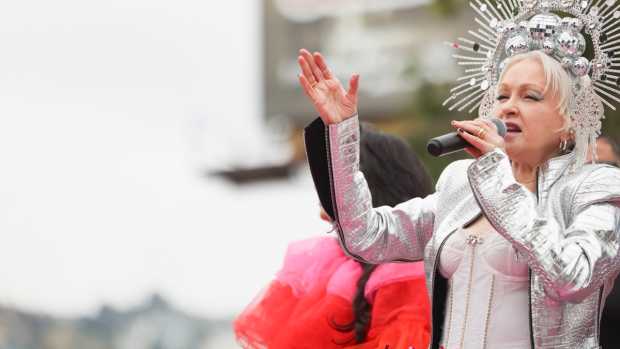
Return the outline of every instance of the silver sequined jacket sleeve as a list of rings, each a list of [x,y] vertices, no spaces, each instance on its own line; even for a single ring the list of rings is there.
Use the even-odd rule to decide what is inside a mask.
[[[555,300],[577,302],[599,289],[606,280],[618,272],[620,261],[619,257],[620,195],[620,173],[617,169],[601,166],[575,178],[565,186],[564,192],[557,196],[562,199],[548,202],[548,207],[537,207],[537,197],[515,181],[508,158],[502,151],[496,150],[485,155],[471,165],[467,171],[472,189],[482,209],[494,228],[527,257],[532,270],[542,278],[546,294]],[[564,218],[559,220],[551,213],[560,209]]]
[[[424,259],[424,248],[433,231],[434,213],[436,193],[424,198],[415,198],[394,207],[385,206],[373,209],[371,196],[365,177],[359,170],[359,125],[357,115],[340,123],[328,126],[329,153],[330,169],[332,180],[336,222],[342,244],[346,252],[357,259],[372,263],[380,263],[388,261],[415,261]]]

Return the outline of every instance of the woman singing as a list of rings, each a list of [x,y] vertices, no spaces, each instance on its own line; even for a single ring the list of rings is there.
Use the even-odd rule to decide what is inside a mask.
[[[432,195],[407,201],[393,207],[373,208],[366,181],[359,169],[357,92],[359,77],[354,74],[346,91],[329,69],[320,53],[299,52],[300,84],[321,117],[306,128],[306,144],[312,173],[322,204],[337,223],[339,236],[346,252],[358,259],[370,263],[424,260],[432,310],[432,337],[430,347],[434,349],[492,348],[513,349],[571,348],[590,349],[599,348],[599,321],[606,297],[620,268],[620,170],[609,165],[585,163],[585,154],[600,128],[601,100],[598,95],[601,67],[593,65],[584,71],[579,50],[567,52],[567,46],[551,46],[548,42],[562,44],[561,34],[578,35],[583,23],[561,18],[547,11],[560,8],[586,22],[578,4],[570,1],[552,2],[557,8],[531,1],[527,8],[516,8],[517,18],[531,21],[510,26],[508,15],[499,25],[497,46],[506,44],[507,57],[503,57],[504,46],[497,50],[489,44],[467,47],[489,60],[481,69],[481,77],[473,77],[471,87],[481,86],[481,119],[453,121],[452,125],[470,145],[465,150],[476,159],[452,162],[443,172]],[[507,133],[503,139],[488,118],[491,114],[506,123]],[[544,25],[552,27],[539,36],[537,13],[546,16]],[[603,41],[600,30],[589,29],[596,45]],[[597,50],[593,61],[603,59],[604,50]],[[505,1],[507,9],[514,3]]]

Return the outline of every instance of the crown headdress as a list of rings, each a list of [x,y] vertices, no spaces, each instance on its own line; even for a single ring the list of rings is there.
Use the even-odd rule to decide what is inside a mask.
[[[505,59],[518,54],[536,50],[540,50],[559,61],[574,78],[589,75],[592,84],[585,85],[581,83],[582,79],[574,79],[572,100],[569,111],[576,139],[577,165],[583,164],[588,148],[593,148],[601,128],[601,120],[604,116],[604,105],[615,111],[614,102],[620,103],[620,6],[620,2],[611,0],[472,0],[469,6],[479,15],[475,18],[478,28],[468,31],[469,37],[459,37],[457,41],[447,44],[462,52],[452,55],[458,60],[458,64],[465,67],[465,74],[456,80],[460,83],[450,90],[450,95],[443,103],[450,110],[466,111],[470,113],[479,108],[480,117],[489,117],[495,101],[492,95],[502,70]],[[589,42],[594,56],[590,60],[583,55]]]

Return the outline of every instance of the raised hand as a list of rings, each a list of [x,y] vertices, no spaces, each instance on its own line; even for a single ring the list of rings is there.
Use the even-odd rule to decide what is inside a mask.
[[[312,54],[305,49],[301,49],[298,61],[302,72],[299,76],[299,81],[304,91],[311,101],[325,124],[337,123],[341,121],[357,114],[357,94],[359,79],[359,75],[355,74],[351,77],[349,84],[349,89],[347,92],[340,82],[331,72],[327,66],[324,59],[320,53],[316,52]]]

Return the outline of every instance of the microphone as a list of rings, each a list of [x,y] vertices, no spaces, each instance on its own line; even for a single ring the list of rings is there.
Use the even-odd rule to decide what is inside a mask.
[[[427,143],[427,151],[434,156],[442,156],[459,151],[471,145],[466,141],[456,132],[452,132],[447,134],[433,138]],[[496,127],[499,135],[504,138],[506,132],[506,125],[501,119],[493,118],[489,120],[492,121]]]

